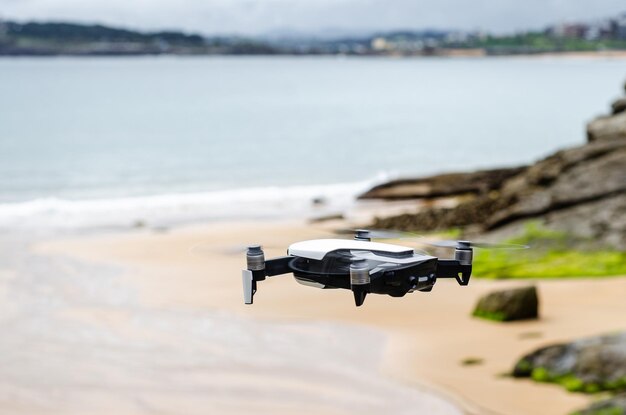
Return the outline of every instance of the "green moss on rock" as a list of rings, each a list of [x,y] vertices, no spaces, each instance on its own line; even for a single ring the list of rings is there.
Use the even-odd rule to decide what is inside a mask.
[[[504,313],[500,312],[492,312],[484,310],[477,309],[473,311],[473,316],[489,320],[501,322],[506,320],[506,316]]]
[[[575,412],[571,415],[625,415],[626,413],[623,409],[613,407],[615,408],[597,409],[599,410],[587,411],[582,412],[580,411]]]
[[[531,221],[526,224],[523,234],[506,241],[515,244],[529,245],[533,248],[525,251],[511,250],[485,250],[477,251],[474,256],[473,275],[479,277],[496,279],[521,278],[561,278],[622,275],[626,274],[626,252],[599,245],[594,241],[582,240],[574,236],[544,228],[539,222]]]
[[[531,378],[536,381],[541,382],[549,382],[551,379],[550,375],[547,369],[542,367],[538,367],[538,368],[533,369],[531,373]]]
[[[599,389],[593,391],[589,387],[589,391],[583,380],[572,375],[567,375],[558,380],[558,383],[564,387],[567,391],[574,392],[584,391],[590,393],[594,393],[599,391]]]

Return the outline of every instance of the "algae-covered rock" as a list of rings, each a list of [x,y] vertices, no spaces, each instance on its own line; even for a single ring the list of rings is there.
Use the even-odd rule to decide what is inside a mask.
[[[586,409],[574,412],[572,415],[626,415],[626,394],[620,394],[622,395],[617,395],[611,398],[596,402],[591,405]]]
[[[497,321],[512,321],[538,318],[538,307],[539,305],[536,286],[504,290],[489,293],[480,299],[472,315],[479,317]]]
[[[587,338],[568,343],[556,344],[541,348],[521,358],[516,364],[512,373],[514,377],[530,377],[537,381],[551,382],[560,384],[568,390],[592,393],[605,390],[614,391],[626,391],[626,332],[614,334]]]

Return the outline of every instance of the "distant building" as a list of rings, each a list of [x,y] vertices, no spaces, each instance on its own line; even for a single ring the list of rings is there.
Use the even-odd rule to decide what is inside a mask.
[[[372,51],[373,50],[378,52],[385,51],[391,49],[391,45],[385,38],[381,37],[379,37],[372,39],[371,44]]]
[[[602,39],[613,39],[615,36],[615,22],[611,20],[607,20],[602,23],[599,27],[600,32],[599,34],[599,38]]]
[[[576,24],[561,24],[553,26],[548,29],[548,34],[555,37],[568,38],[581,39],[586,38],[588,32],[590,28],[588,25],[575,23]]]
[[[601,38],[601,27],[598,25],[593,25],[595,26],[590,26],[588,30],[585,35],[585,39],[593,41],[593,40],[597,40]]]
[[[6,35],[8,31],[8,26],[0,17],[0,40],[2,40]]]
[[[470,38],[470,34],[466,32],[456,31],[447,34],[445,38],[445,42],[448,43],[464,43],[468,42]]]
[[[615,24],[615,38],[618,39],[622,40],[626,40],[626,13],[624,13],[616,19]]]

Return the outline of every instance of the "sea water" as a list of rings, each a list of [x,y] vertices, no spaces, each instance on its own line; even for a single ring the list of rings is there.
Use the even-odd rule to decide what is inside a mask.
[[[183,221],[296,216],[306,215],[314,198],[323,200],[326,212],[343,209],[371,185],[394,177],[425,175],[439,172],[527,164],[561,147],[581,144],[585,139],[584,123],[608,110],[609,102],[620,94],[626,75],[626,59],[530,57],[456,59],[440,58],[232,57],[140,57],[128,58],[0,58],[0,227],[27,226],[127,226],[135,222],[166,223]]]

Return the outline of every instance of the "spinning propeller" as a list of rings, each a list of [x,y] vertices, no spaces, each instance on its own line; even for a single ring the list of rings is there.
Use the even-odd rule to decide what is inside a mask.
[[[517,244],[508,244],[470,241],[466,240],[432,240],[424,239],[424,236],[412,232],[393,230],[381,230],[375,229],[371,230],[365,229],[340,229],[335,232],[341,235],[353,234],[355,240],[388,239],[394,239],[411,240],[417,243],[442,248],[465,249],[477,248],[486,249],[528,249],[530,246]]]
[[[528,249],[529,245],[511,244],[492,243],[486,242],[478,242],[462,240],[438,240],[440,241],[426,242],[429,245],[446,248],[464,249],[471,248],[496,249]]]
[[[372,239],[405,239],[422,238],[423,236],[415,233],[404,231],[392,230],[370,229],[339,229],[334,232],[340,235],[353,235],[355,239],[367,238]]]
[[[247,252],[248,248],[255,244],[249,243],[241,243],[226,245],[218,245],[214,242],[204,242],[191,246],[188,250],[189,253],[195,256],[202,257],[208,257],[216,255],[239,255]],[[280,247],[273,245],[262,245],[267,249],[280,249]]]

